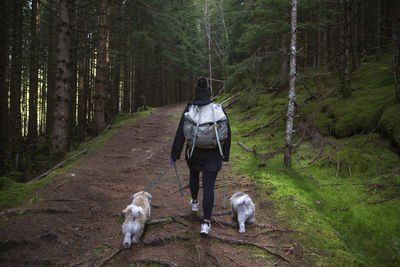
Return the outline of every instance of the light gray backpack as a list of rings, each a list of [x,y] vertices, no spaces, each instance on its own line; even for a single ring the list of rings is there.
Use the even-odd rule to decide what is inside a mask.
[[[228,134],[228,120],[220,104],[214,103],[210,103],[210,104],[198,106],[198,105],[189,105],[189,111],[184,114],[185,118],[183,129],[186,141],[191,148],[188,152],[188,159],[192,156],[195,147],[205,149],[212,149],[218,147],[221,155],[223,158],[222,145]]]

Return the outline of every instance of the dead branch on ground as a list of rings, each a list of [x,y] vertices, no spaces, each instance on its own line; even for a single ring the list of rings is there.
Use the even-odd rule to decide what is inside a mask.
[[[53,208],[37,208],[32,207],[28,208],[17,208],[6,210],[2,212],[0,212],[0,217],[17,213],[31,212],[35,212],[54,213],[69,213],[76,212],[76,210],[55,209]]]
[[[221,102],[220,104],[222,105],[231,100],[232,99],[233,99],[241,95],[242,93],[242,91],[240,91],[240,92],[230,97],[229,97]]]
[[[269,249],[270,248],[276,248],[276,246],[272,245],[266,245],[255,243],[250,242],[241,240],[231,239],[222,237],[211,234],[210,233],[207,237],[209,238],[218,240],[225,243],[232,244],[248,246],[251,246],[259,248],[289,263],[290,264],[292,264],[286,257]]]
[[[366,204],[371,204],[369,205],[376,204],[380,204],[391,200],[399,196],[399,194],[395,194],[390,197],[389,198],[378,201],[370,202],[366,202]]]
[[[258,131],[262,129],[266,128],[271,125],[275,123],[275,122],[283,117],[284,113],[281,113],[281,114],[270,121],[264,125],[257,128],[242,136],[245,137],[249,137],[251,136]]]
[[[31,180],[26,183],[29,184],[30,184],[39,180],[45,177],[53,171],[57,169],[63,165],[69,160],[71,160],[83,154],[87,153],[87,149],[85,149],[83,150],[69,158],[70,159],[66,159],[61,162],[57,164],[53,167],[44,173]]]
[[[266,161],[269,159],[274,157],[275,155],[280,154],[284,152],[284,149],[279,149],[271,152],[265,153],[258,153],[256,149],[257,149],[256,145],[253,146],[253,150],[252,150],[246,146],[246,145],[239,141],[238,140],[238,145],[240,146],[248,152],[252,153],[257,156],[263,159],[264,161],[264,165],[266,165]]]
[[[144,263],[153,263],[160,264],[164,266],[172,267],[176,267],[177,265],[174,263],[166,260],[151,258],[144,258],[142,259],[138,259],[130,261],[135,264]]]
[[[115,256],[119,254],[122,250],[125,250],[122,248],[118,248],[120,249],[117,249],[106,258],[101,261],[97,266],[99,267],[102,266]]]
[[[187,241],[191,240],[191,238],[187,237],[180,236],[176,235],[172,235],[174,236],[162,237],[149,240],[144,240],[139,243],[139,245],[146,246],[157,246],[174,240]]]

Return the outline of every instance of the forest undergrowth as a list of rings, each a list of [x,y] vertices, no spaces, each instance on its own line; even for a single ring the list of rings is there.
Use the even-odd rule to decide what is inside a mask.
[[[400,131],[400,104],[396,101],[393,88],[393,79],[389,58],[379,62],[367,63],[360,67],[354,74],[352,97],[344,99],[335,91],[335,78],[314,76],[310,82],[299,74],[297,93],[297,109],[295,141],[296,145],[293,157],[293,166],[291,170],[284,169],[281,150],[284,146],[285,115],[287,102],[287,93],[265,93],[255,90],[248,90],[251,95],[233,98],[226,103],[233,131],[233,165],[239,174],[249,176],[263,188],[266,198],[273,200],[278,216],[291,228],[298,231],[298,235],[310,251],[308,258],[318,266],[398,266],[400,262],[400,167],[399,163]],[[218,99],[222,101],[229,96],[223,96]]]

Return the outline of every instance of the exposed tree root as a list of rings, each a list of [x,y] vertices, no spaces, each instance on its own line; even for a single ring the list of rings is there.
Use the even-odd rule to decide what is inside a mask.
[[[174,263],[166,260],[150,258],[144,258],[142,259],[137,259],[132,261],[131,263],[137,264],[140,263],[153,263],[160,264],[164,266],[172,267],[176,267],[177,265]]]
[[[210,262],[217,266],[220,266],[218,261],[216,257],[211,254],[207,249],[206,252],[207,256],[208,256],[213,260],[211,261]]]
[[[138,245],[149,246],[155,246],[162,245],[165,243],[175,240],[186,241],[188,241],[192,238],[175,235],[174,236],[164,237],[148,240],[144,240],[139,243]]]
[[[250,242],[241,240],[231,239],[222,237],[211,234],[210,234],[206,237],[218,240],[225,243],[232,244],[248,246],[251,246],[259,248],[269,253],[270,254],[275,256],[282,260],[283,260],[289,263],[290,264],[292,264],[286,257],[269,249],[270,248],[276,248],[275,246],[271,245],[266,245],[255,243]]]
[[[111,254],[106,258],[101,261],[97,266],[100,266],[98,267],[102,266],[115,256],[119,254],[122,250],[125,250],[122,248],[118,248],[120,249],[117,249]]]
[[[246,266],[239,263],[235,261],[235,260],[228,256],[225,255],[223,256],[227,258],[237,265],[242,267],[246,267]]]
[[[52,208],[37,208],[32,207],[28,208],[17,208],[6,210],[2,212],[0,212],[0,217],[17,213],[31,212],[35,212],[35,213],[39,212],[48,213],[68,213],[77,212],[74,210],[54,209]]]
[[[42,234],[31,239],[16,240],[12,240],[0,241],[0,249],[6,249],[4,250],[10,249],[17,246],[24,245],[32,245],[35,241],[40,240],[50,240],[48,241],[57,240],[61,240],[57,234],[51,233],[45,233],[47,234]]]

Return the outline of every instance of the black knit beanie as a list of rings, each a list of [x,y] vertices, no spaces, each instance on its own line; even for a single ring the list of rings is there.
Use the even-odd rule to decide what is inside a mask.
[[[211,96],[211,90],[206,79],[207,78],[201,77],[197,80],[197,83],[195,89],[195,98],[198,99],[200,98],[205,99],[209,99]]]

